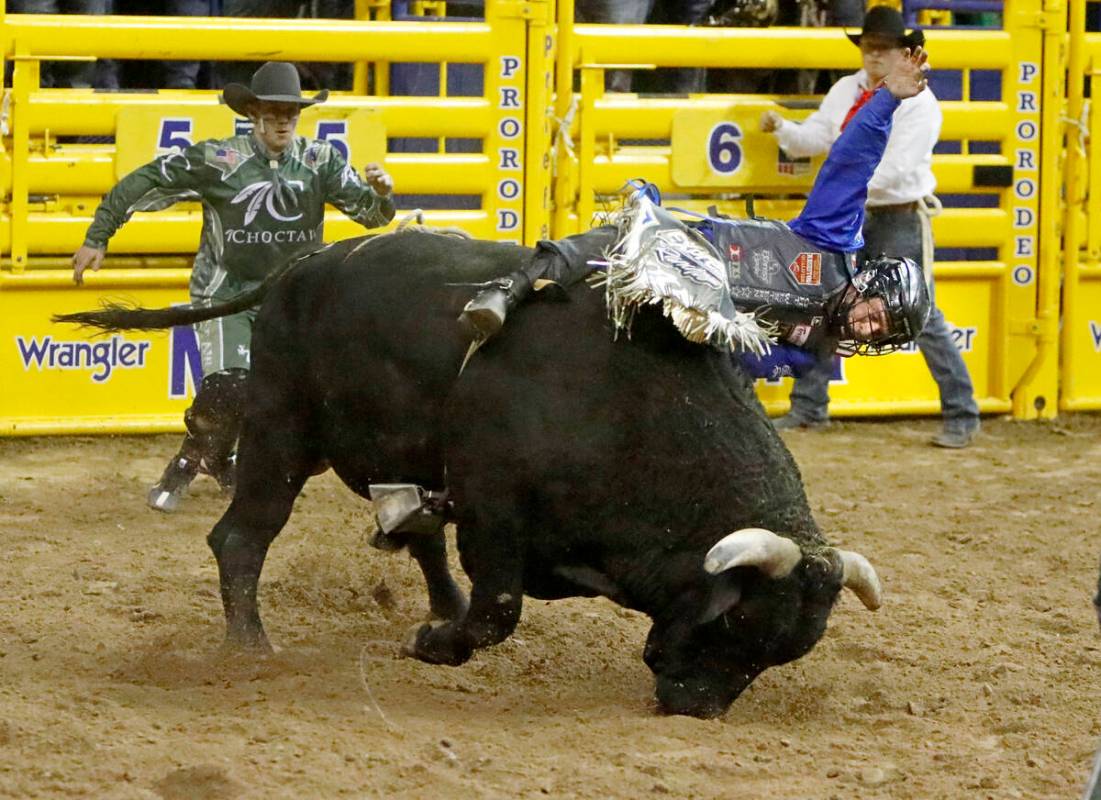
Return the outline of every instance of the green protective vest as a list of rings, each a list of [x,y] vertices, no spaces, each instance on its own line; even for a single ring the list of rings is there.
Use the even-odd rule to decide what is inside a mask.
[[[105,250],[108,240],[134,212],[160,210],[181,201],[202,201],[203,227],[190,283],[191,299],[225,299],[253,287],[275,268],[293,258],[321,247],[325,202],[333,205],[367,228],[383,226],[396,214],[391,196],[379,197],[360,177],[330,142],[297,137],[278,159],[269,158],[250,135],[206,141],[156,159],[125,176],[103,199],[85,236],[85,245]]]

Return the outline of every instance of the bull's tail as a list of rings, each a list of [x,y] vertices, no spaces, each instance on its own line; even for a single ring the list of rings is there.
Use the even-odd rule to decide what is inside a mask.
[[[263,282],[254,288],[220,303],[183,305],[165,308],[149,309],[127,303],[104,300],[100,309],[52,316],[52,321],[96,328],[108,333],[124,330],[155,330],[204,321],[237,313],[259,304],[273,284],[305,259],[298,257],[268,275]]]

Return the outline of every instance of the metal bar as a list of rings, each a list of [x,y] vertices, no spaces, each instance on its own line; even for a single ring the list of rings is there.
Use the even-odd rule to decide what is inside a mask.
[[[1101,52],[1096,48],[1091,51],[1090,57],[1091,73],[1090,77],[1091,99],[1088,124],[1091,134],[1087,143],[1088,153],[1087,216],[1096,223],[1087,227],[1087,253],[1090,261],[1101,261],[1101,202],[1101,136],[1093,133],[1101,131]]]
[[[553,166],[551,156],[553,110],[552,92],[555,64],[555,43],[552,12],[555,4],[541,0],[530,4],[537,13],[528,22],[526,60],[527,64],[525,116],[525,148],[523,157],[524,179],[524,230],[523,243],[532,247],[539,239],[550,238],[551,191]]]
[[[196,212],[170,211],[136,215],[111,239],[110,252],[114,254],[171,254],[194,253],[197,248],[202,214]],[[31,252],[61,255],[73,252],[82,242],[92,217],[60,217],[56,214],[30,213],[27,220],[27,242]],[[497,239],[492,218],[484,210],[456,210],[445,209],[423,211],[427,225],[462,228],[478,238]],[[365,229],[336,210],[328,210],[325,216],[325,242],[364,235]],[[0,250],[6,250],[9,244],[6,232],[9,219],[0,216],[0,226],[5,232],[0,241]],[[395,219],[401,219],[409,210],[399,210]],[[395,222],[386,229],[394,228]]]
[[[147,270],[191,270],[192,257],[176,256],[107,256],[104,262],[104,267],[98,272],[103,272],[114,269]],[[71,257],[67,256],[54,257],[48,256],[29,256],[24,275],[28,275],[37,270],[62,270],[67,271],[72,269]],[[0,269],[12,267],[11,259],[0,259]]]
[[[88,285],[104,289],[117,288],[187,288],[190,275],[190,269],[167,269],[145,270],[104,268],[96,272],[86,273],[85,280]],[[18,275],[6,275],[0,272],[0,291],[25,290],[61,289],[73,287],[71,274],[60,270],[29,271]]]
[[[573,63],[584,65],[635,65],[721,67],[794,68],[809,67],[856,70],[860,64],[859,54],[839,28],[714,28],[653,25],[576,25],[570,52]],[[926,34],[930,49],[937,54],[937,68],[1003,69],[1009,65],[1013,55],[1009,32],[992,30],[947,31],[929,30]],[[585,52],[585,59],[578,58],[581,51]]]
[[[23,111],[32,135],[39,135],[48,128],[54,136],[91,135],[111,135],[115,133],[117,116],[123,109],[163,107],[168,113],[185,113],[189,108],[216,106],[220,94],[216,92],[171,90],[145,93],[94,93],[90,90],[49,89],[31,92],[30,107]],[[426,118],[431,117],[433,129],[448,137],[481,138],[492,122],[490,105],[485,97],[455,97],[443,99],[428,97],[358,97],[345,93],[336,93],[326,103],[326,107],[334,109],[371,109],[377,112],[388,136],[424,135]]]
[[[28,164],[30,135],[26,112],[29,107],[29,100],[32,89],[39,87],[39,62],[20,60],[14,64],[12,96],[13,100],[12,119],[13,128],[12,149],[12,190],[8,248],[4,249],[10,253],[14,273],[22,272],[25,266],[28,252],[28,232],[27,228],[29,175]],[[24,46],[20,42],[16,48],[17,55],[24,55]]]
[[[0,436],[82,435],[111,433],[132,434],[182,433],[185,429],[181,413],[168,415],[116,416],[59,417],[15,418],[0,418]]]
[[[0,42],[4,56],[14,56],[13,42],[18,39],[26,48],[24,55],[47,57],[56,54],[144,60],[223,60],[232,53],[241,61],[355,61],[368,52],[375,59],[391,61],[434,61],[442,59],[457,62],[482,63],[495,50],[488,24],[480,22],[441,22],[428,25],[416,22],[243,18],[227,18],[8,14],[0,27]]]
[[[596,99],[604,93],[605,70],[597,68],[582,68],[581,73],[581,88],[580,117],[581,122],[579,155],[580,171],[578,189],[577,214],[581,232],[591,229],[595,208],[594,187],[594,170],[585,167],[595,162],[597,132],[590,122]]]
[[[554,237],[564,237],[576,202],[575,163],[569,144],[574,133],[565,124],[575,100],[573,89],[574,20],[575,6],[574,0],[559,0],[556,5],[557,43],[555,70],[555,99],[552,137],[554,158],[552,178],[553,206],[551,232]]]
[[[640,98],[630,95],[612,94],[594,102],[593,119],[597,137],[603,136],[612,130],[618,138],[666,138],[670,136],[674,116],[685,109],[700,110],[721,110],[736,106],[741,109],[757,105],[763,110],[773,107],[773,101],[784,99],[778,96],[716,95],[706,97],[678,98]],[[975,131],[983,131],[983,139],[995,141],[1004,140],[1012,134],[1010,108],[1005,102],[984,102],[968,103],[956,101],[941,102],[944,119],[941,136],[945,139],[963,138]]]
[[[889,401],[831,401],[830,406],[830,417],[934,415],[941,413],[940,400],[915,400],[893,399]],[[995,397],[977,397],[976,401],[982,413],[1007,413],[1012,409],[1009,401]],[[786,410],[789,406],[787,401],[763,402],[767,411],[778,412]]]
[[[963,69],[961,72],[961,97],[963,101],[969,102],[971,98],[971,69]],[[960,137],[961,154],[967,155],[970,154],[970,138],[967,136]],[[969,128],[968,133],[974,130],[986,130],[988,129],[979,127],[977,128]],[[951,138],[942,132],[941,137],[945,139]]]
[[[30,195],[59,195],[68,200],[74,196],[103,195],[117,183],[114,147],[60,145],[51,156],[32,151],[28,160],[28,191]],[[402,193],[461,194],[478,194],[482,192],[490,173],[489,156],[482,154],[411,154],[395,153],[386,155],[384,162]],[[5,153],[0,158],[4,168],[11,169],[10,159]],[[446,187],[446,192],[441,192],[440,186]]]
[[[1065,7],[1060,0],[1040,0],[1029,3],[1021,0],[1020,6],[1033,5],[1041,10],[1036,16],[1041,38],[1041,59],[1039,75],[1042,89],[1037,95],[1041,99],[1039,128],[1040,144],[1038,177],[1039,185],[1036,286],[1036,353],[1013,388],[1013,416],[1024,419],[1056,416],[1058,408],[1059,306],[1060,294],[1058,217],[1059,203],[1059,162],[1063,131],[1060,121],[1063,73],[1065,69],[1061,50],[1066,33]]]
[[[1082,118],[1084,103],[1085,58],[1084,47],[1086,0],[1069,0],[1069,39],[1067,57],[1067,106],[1064,127],[1066,136],[1065,157],[1063,171],[1064,191],[1062,261],[1062,320],[1060,328],[1060,352],[1059,398],[1060,404],[1076,395],[1076,369],[1081,368],[1076,359],[1079,314],[1081,299],[1078,292],[1081,233],[1080,216],[1084,200],[1081,188],[1080,161],[1085,154],[1080,151],[1080,132],[1076,126]]]

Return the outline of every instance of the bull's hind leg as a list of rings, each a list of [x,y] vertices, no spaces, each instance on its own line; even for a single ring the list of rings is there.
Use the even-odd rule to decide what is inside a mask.
[[[272,415],[270,425],[266,413],[246,418],[238,450],[238,478],[235,496],[229,508],[208,536],[208,542],[218,562],[221,592],[227,623],[226,642],[230,647],[270,651],[270,646],[263,628],[257,602],[258,581],[269,546],[285,524],[297,496],[318,460],[307,444],[308,438],[304,423],[287,415]]]
[[[468,607],[465,595],[455,582],[450,572],[447,561],[446,539],[442,532],[428,536],[412,534],[408,541],[408,550],[420,568],[425,579],[431,615],[439,619],[454,620],[461,618],[465,614]]]

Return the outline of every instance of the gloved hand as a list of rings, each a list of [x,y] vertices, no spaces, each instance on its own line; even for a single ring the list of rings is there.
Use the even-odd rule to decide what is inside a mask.
[[[817,362],[816,356],[807,350],[788,344],[774,344],[768,353],[760,356],[747,352],[737,352],[733,357],[751,377],[775,380],[785,377],[803,377]]]
[[[661,196],[659,188],[654,184],[645,181],[641,179],[632,179],[627,182],[636,190],[635,194],[640,195],[648,199],[655,205],[661,206]]]

